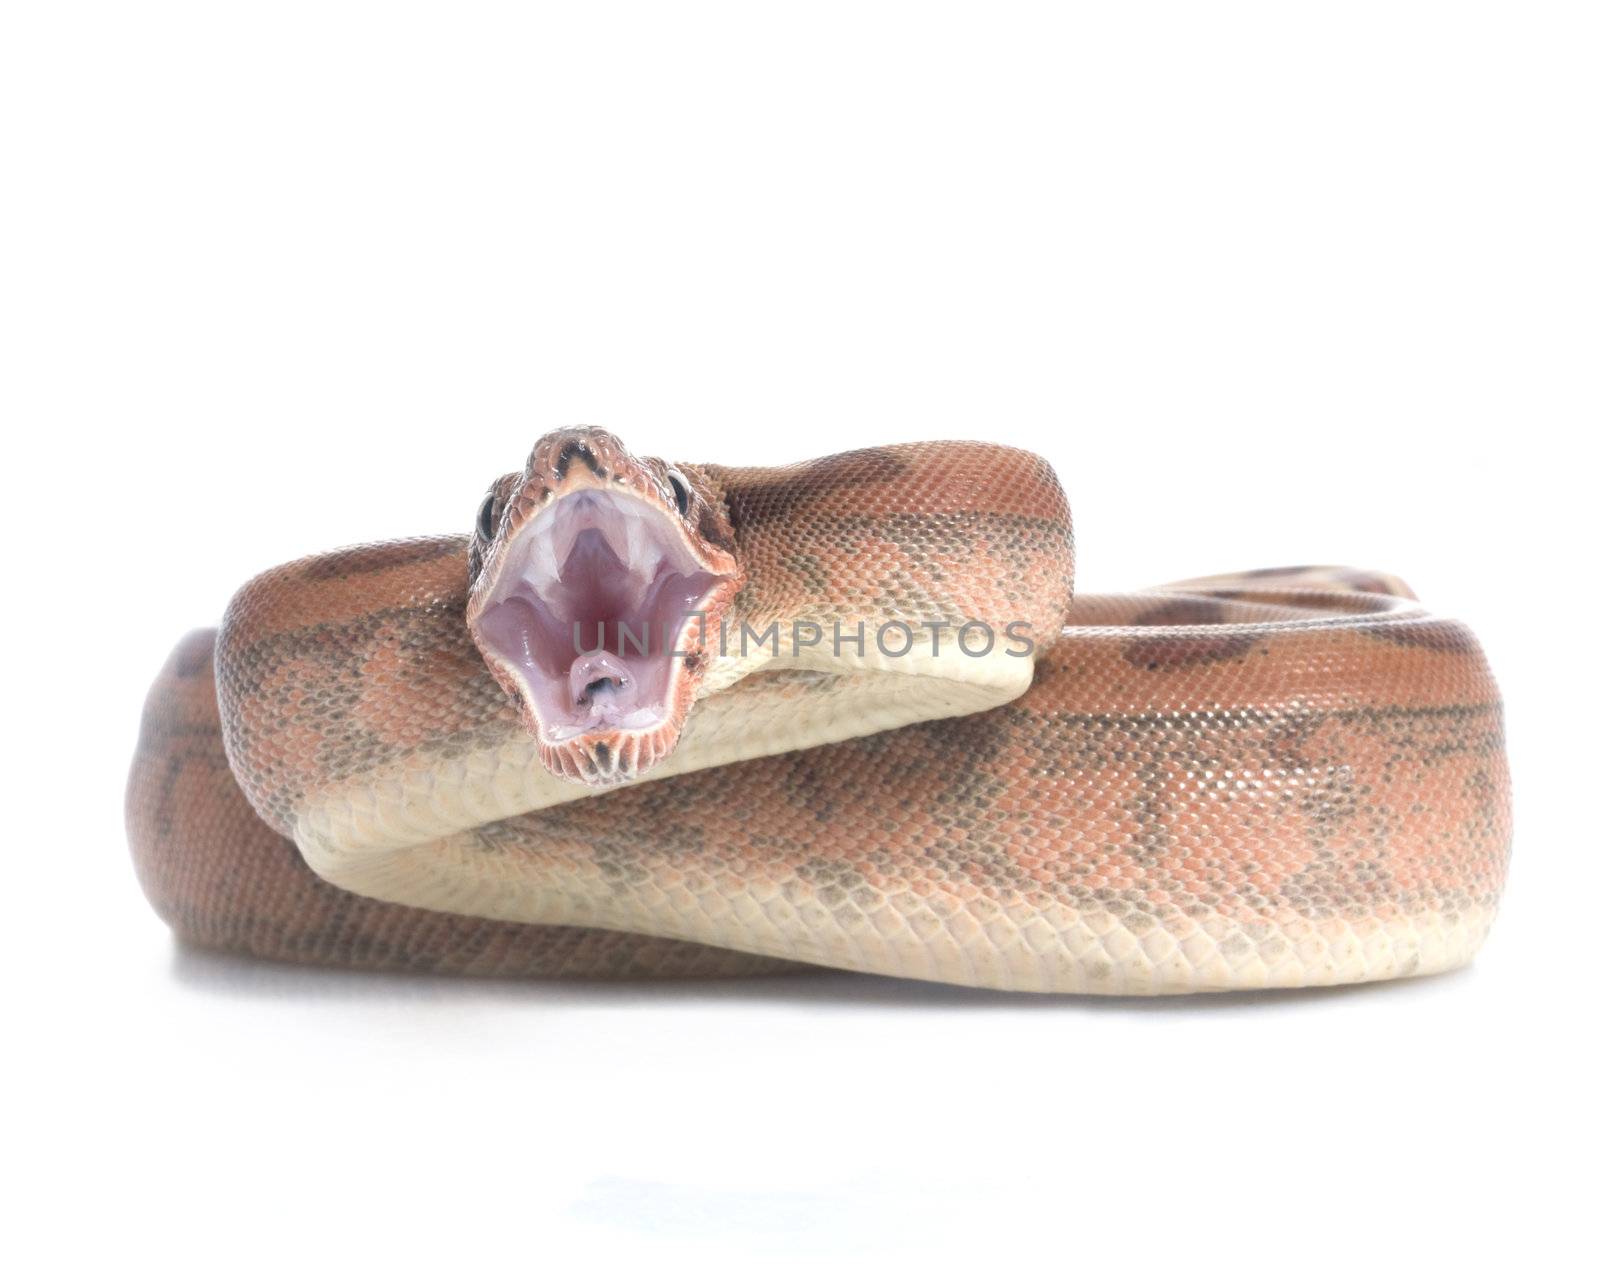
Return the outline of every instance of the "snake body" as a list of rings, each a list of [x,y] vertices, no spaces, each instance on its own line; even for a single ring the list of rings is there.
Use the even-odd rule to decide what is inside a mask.
[[[1117,595],[1073,595],[1071,518],[1053,472],[1036,456],[996,445],[940,442],[860,451],[778,469],[678,465],[634,457],[608,432],[569,428],[541,439],[524,467],[494,483],[475,533],[359,547],[282,566],[245,585],[217,630],[184,638],[151,688],[129,785],[128,822],[137,871],[154,908],[189,941],[304,963],[502,975],[670,976],[747,974],[816,965],[1011,990],[1137,994],[1331,984],[1436,972],[1468,962],[1489,930],[1506,872],[1511,824],[1499,694],[1477,643],[1462,624],[1426,613],[1403,584],[1382,574],[1321,566],[1232,574]],[[539,622],[587,621],[631,604],[661,617],[669,644],[644,657],[622,646],[554,664]],[[726,634],[777,630],[753,649]]]

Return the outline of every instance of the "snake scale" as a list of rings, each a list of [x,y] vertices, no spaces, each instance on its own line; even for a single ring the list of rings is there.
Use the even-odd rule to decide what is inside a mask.
[[[1072,520],[1054,473],[1038,456],[993,444],[941,442],[872,448],[775,469],[676,464],[634,456],[610,432],[570,427],[540,439],[523,468],[493,483],[471,533],[358,547],[277,567],[243,586],[219,627],[183,639],[150,691],[128,788],[127,817],[137,873],[155,909],[187,941],[311,964],[499,975],[632,977],[751,974],[820,966],[1011,990],[1136,994],[1332,984],[1436,972],[1468,962],[1490,927],[1506,872],[1511,824],[1499,694],[1475,638],[1459,623],[1428,614],[1394,577],[1344,568],[1272,568],[1122,594],[1074,596]]]

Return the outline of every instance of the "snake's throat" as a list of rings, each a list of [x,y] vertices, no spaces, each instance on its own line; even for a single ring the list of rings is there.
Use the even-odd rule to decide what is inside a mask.
[[[699,645],[707,605],[724,580],[700,561],[676,523],[666,513],[637,497],[601,489],[582,489],[557,499],[507,544],[507,556],[477,617],[475,630],[481,650],[523,698],[545,746],[610,740],[609,754],[627,737],[668,729],[674,739],[683,709],[678,688],[691,644]],[[557,762],[559,774],[570,764]]]

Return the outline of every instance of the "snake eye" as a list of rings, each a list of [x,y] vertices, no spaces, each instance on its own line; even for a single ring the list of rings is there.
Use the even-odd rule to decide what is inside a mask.
[[[497,505],[497,496],[492,492],[485,497],[480,507],[477,518],[477,533],[482,540],[487,541],[494,535]]]
[[[687,517],[689,504],[689,495],[687,487],[683,480],[675,473],[669,473],[668,481],[672,488],[679,516]]]

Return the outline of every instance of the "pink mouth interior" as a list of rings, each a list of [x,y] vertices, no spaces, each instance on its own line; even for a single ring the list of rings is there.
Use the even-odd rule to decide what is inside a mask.
[[[527,687],[545,739],[552,743],[600,729],[648,730],[666,719],[676,644],[684,625],[718,583],[719,577],[703,569],[668,516],[636,497],[600,490],[584,490],[561,497],[539,514],[510,542],[510,553],[478,622],[478,633],[487,650],[513,670]]]

